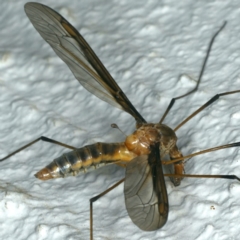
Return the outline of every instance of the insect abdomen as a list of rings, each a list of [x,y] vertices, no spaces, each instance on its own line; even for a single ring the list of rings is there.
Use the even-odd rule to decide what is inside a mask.
[[[135,155],[127,149],[124,143],[99,143],[101,142],[83,147],[64,154],[60,157],[55,159],[48,165],[37,173],[34,175],[38,178],[42,180],[47,180],[53,178],[58,178],[77,175],[80,172],[86,172],[90,168],[95,169],[109,163],[113,163],[121,160],[126,161],[130,161]]]

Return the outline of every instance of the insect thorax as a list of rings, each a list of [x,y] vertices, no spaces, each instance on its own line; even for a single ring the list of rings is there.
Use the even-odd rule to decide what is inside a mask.
[[[160,153],[162,157],[169,153],[172,149],[176,147],[176,143],[177,139],[175,132],[169,127],[167,125],[161,124],[157,124],[147,123],[149,124],[144,124],[139,127],[139,128],[126,138],[125,143],[128,149],[138,155],[149,154],[150,152],[150,146],[158,142],[160,143]]]

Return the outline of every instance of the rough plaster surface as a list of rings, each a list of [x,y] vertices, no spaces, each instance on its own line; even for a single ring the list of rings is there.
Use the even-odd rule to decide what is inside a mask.
[[[174,127],[187,116],[217,93],[240,89],[240,6],[239,1],[156,1],[79,1],[41,1],[65,16],[83,35],[135,106],[148,121],[158,122],[171,98],[184,93],[195,85],[209,41],[225,20],[229,23],[216,39],[204,76],[197,92],[178,101],[165,120],[170,127]],[[32,140],[42,135],[79,147],[99,141],[106,142],[121,142],[125,136],[109,126],[116,122],[127,135],[134,130],[134,120],[128,115],[99,100],[80,86],[68,69],[43,40],[31,25],[24,12],[23,7],[26,1],[1,1],[0,19],[0,158],[4,156]],[[0,172],[0,238],[5,240],[82,239],[89,239],[89,199],[107,188],[124,176],[124,170],[116,166],[108,166],[80,176],[43,182],[37,179],[32,175],[67,150],[47,143],[40,142],[1,163]],[[166,179],[170,208],[168,223],[161,229],[154,232],[143,232],[132,223],[126,212],[122,184],[117,188],[94,204],[94,239],[164,239],[168,240],[183,239],[196,240],[215,239],[239,239],[240,182],[215,179],[184,179],[179,187],[175,188],[167,177]],[[239,141],[240,93],[223,97],[177,131],[179,140],[178,144],[184,155],[207,148]],[[199,174],[235,174],[240,176],[239,147],[207,154],[190,159],[186,164],[186,173]]]

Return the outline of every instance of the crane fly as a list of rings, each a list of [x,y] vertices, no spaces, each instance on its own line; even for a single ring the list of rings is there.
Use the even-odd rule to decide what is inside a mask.
[[[175,133],[180,127],[201,111],[217,100],[219,97],[240,92],[239,90],[217,94],[189,116],[173,129],[163,123],[166,116],[174,104],[175,101],[196,91],[202,77],[213,42],[216,37],[226,24],[226,21],[219,30],[214,35],[210,42],[197,83],[195,88],[183,95],[172,99],[159,123],[147,123],[146,121],[132,104],[85,40],[80,34],[70,23],[54,10],[44,5],[37,3],[27,3],[25,6],[25,11],[29,19],[35,28],[46,42],[52,47],[55,52],[68,66],[81,85],[94,95],[106,102],[130,114],[136,121],[136,130],[131,134],[127,136],[124,142],[112,143],[104,143],[100,142],[80,148],[76,148],[71,146],[43,136],[18,149],[0,160],[3,161],[40,140],[63,146],[72,150],[55,159],[48,165],[34,175],[41,180],[48,180],[54,178],[61,178],[69,176],[74,176],[91,168],[93,169],[110,164],[116,164],[127,168],[125,178],[94,198],[90,199],[90,239],[93,239],[93,202],[114,188],[124,181],[124,190],[126,209],[133,223],[144,231],[152,231],[162,228],[167,221],[169,208],[167,192],[164,179],[164,176],[169,176],[175,186],[180,185],[181,181],[184,177],[196,177],[219,178],[233,179],[240,180],[236,175],[193,175],[185,174],[184,169],[184,159],[205,153],[222,149],[239,146],[240,142],[223,145],[201,151],[185,156],[183,156],[177,145],[177,137]],[[163,174],[162,165],[173,164],[174,174]],[[170,157],[169,161],[163,160],[166,155]]]

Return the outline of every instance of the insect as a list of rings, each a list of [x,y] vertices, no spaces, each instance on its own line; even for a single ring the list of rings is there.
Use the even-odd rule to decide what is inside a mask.
[[[124,142],[116,143],[98,143],[86,146],[78,149],[49,138],[41,137],[35,140],[10,154],[1,160],[2,161],[33,144],[40,140],[60,145],[74,150],[64,154],[38,172],[35,176],[42,180],[47,180],[60,177],[73,176],[90,168],[96,168],[109,164],[117,164],[126,167],[126,177],[118,183],[98,196],[92,199],[90,203],[90,213],[91,233],[90,238],[93,239],[93,231],[92,206],[93,202],[119,184],[124,181],[124,191],[126,207],[129,215],[133,222],[141,229],[145,231],[153,231],[163,227],[167,221],[168,213],[168,198],[162,168],[162,164],[174,164],[174,174],[165,174],[165,176],[170,176],[175,186],[179,186],[183,177],[191,177],[191,175],[184,174],[184,164],[183,160],[203,153],[231,147],[239,146],[239,143],[228,144],[209,149],[186,156],[183,156],[176,144],[177,140],[175,131],[198,113],[215,101],[221,96],[240,92],[240,90],[222,93],[215,96],[181,123],[174,130],[162,123],[164,119],[173,105],[174,101],[191,93],[193,91],[172,100],[159,123],[147,123],[144,119],[131,103],[84,39],[71,24],[66,21],[63,17],[50,8],[41,4],[35,3],[27,3],[25,6],[26,13],[33,25],[40,34],[50,45],[56,53],[68,66],[78,81],[90,92],[113,106],[121,109],[133,116],[136,121],[136,130],[126,138]],[[213,41],[219,32],[225,25],[225,23],[214,36],[209,46],[208,53],[199,78],[199,84]],[[216,175],[211,176],[194,175],[193,177],[219,177],[240,180],[235,176]],[[167,162],[162,160],[165,155],[169,155],[171,160]]]

